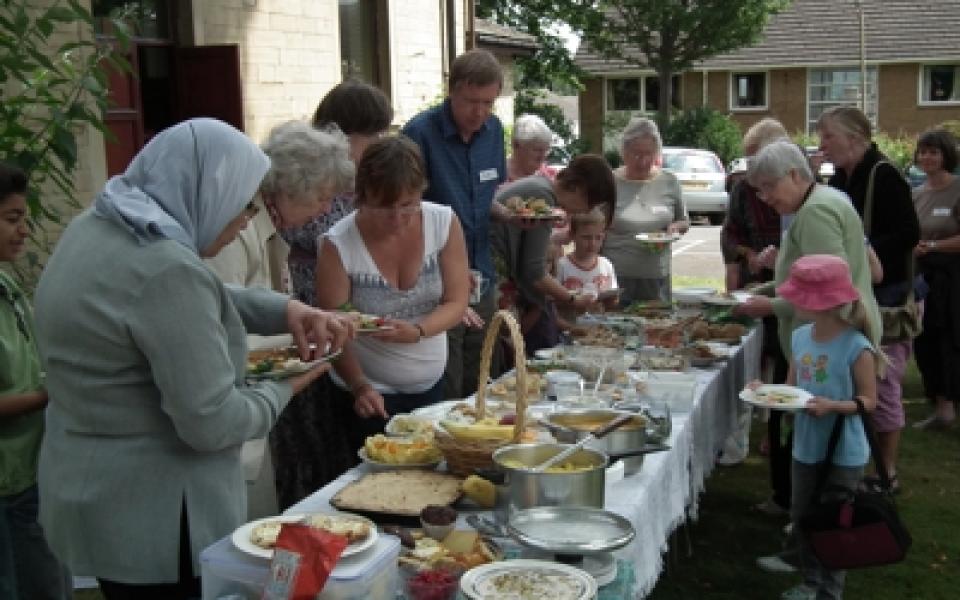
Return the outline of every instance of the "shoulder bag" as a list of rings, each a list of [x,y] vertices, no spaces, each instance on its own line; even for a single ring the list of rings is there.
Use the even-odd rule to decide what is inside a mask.
[[[858,490],[854,491],[835,485],[825,485],[846,416],[838,414],[829,440],[826,457],[820,471],[814,501],[800,521],[800,529],[809,541],[814,553],[823,567],[829,570],[842,570],[885,565],[903,561],[913,540],[899,517],[890,489],[890,480],[878,453],[871,425],[860,401],[856,400],[881,484],[881,491]]]
[[[891,306],[879,306],[882,323],[882,336],[881,343],[885,344],[911,340],[918,336],[922,330],[922,317],[919,306],[916,302],[914,290],[915,264],[912,249],[906,255],[908,284],[904,285],[905,297],[901,305]],[[884,161],[879,161],[871,168],[866,191],[863,218],[863,224],[865,235],[869,238],[871,229],[874,198],[874,186],[876,171],[881,164],[891,164]]]

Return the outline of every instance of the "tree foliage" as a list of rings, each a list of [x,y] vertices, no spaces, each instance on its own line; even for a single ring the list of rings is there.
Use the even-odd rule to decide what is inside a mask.
[[[663,131],[663,140],[665,145],[707,149],[716,153],[724,165],[736,158],[742,156],[741,134],[740,127],[728,116],[710,107],[700,107],[679,113]]]
[[[769,17],[786,6],[789,0],[600,0],[595,3],[603,17],[584,19],[584,36],[593,50],[606,57],[624,60],[639,67],[653,69],[659,77],[659,119],[662,125],[669,122],[672,99],[671,76],[691,67],[698,61],[754,43],[760,36]]]
[[[50,225],[62,224],[64,209],[79,208],[73,177],[78,159],[78,136],[88,125],[111,137],[103,122],[109,94],[109,67],[126,72],[131,68],[121,54],[129,40],[124,13],[119,13],[111,22],[115,39],[110,43],[96,40],[93,35],[94,18],[77,0],[53,0],[40,7],[28,0],[3,0],[0,4],[0,153],[0,160],[17,165],[29,175],[28,205],[32,242],[43,254],[50,249],[46,232]],[[27,252],[28,268],[16,270],[22,281],[38,271],[40,258],[36,250]],[[61,192],[65,205],[41,201],[41,190]],[[77,37],[74,32],[85,28],[89,34]]]

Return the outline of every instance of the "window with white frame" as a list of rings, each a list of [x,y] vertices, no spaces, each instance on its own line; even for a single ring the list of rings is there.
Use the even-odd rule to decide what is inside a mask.
[[[730,107],[735,110],[751,110],[766,109],[768,105],[768,88],[767,83],[768,77],[766,72],[733,72],[731,76],[731,90]]]
[[[637,78],[625,78],[607,79],[607,90],[606,111],[614,111],[644,112],[648,113],[657,112],[659,105],[659,80],[656,74]],[[681,93],[680,78],[679,74],[672,77],[672,106],[680,108]]]
[[[861,106],[862,81],[861,70],[857,67],[836,69],[811,69],[808,73],[808,104],[807,108],[808,120],[808,132],[813,132],[817,121],[823,112],[835,106]],[[872,123],[876,126],[877,108],[877,67],[868,67],[866,75],[866,101],[863,107],[865,113]]]
[[[923,65],[920,98],[921,103],[960,103],[960,64],[949,64]]]

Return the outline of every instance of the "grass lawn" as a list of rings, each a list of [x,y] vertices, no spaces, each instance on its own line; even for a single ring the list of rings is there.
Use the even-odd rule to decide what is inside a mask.
[[[710,287],[722,291],[726,288],[722,273],[716,277],[704,277],[673,274],[671,278],[673,288],[696,287]]]
[[[780,531],[787,519],[768,517],[751,509],[769,494],[767,463],[755,450],[765,426],[756,420],[752,429],[753,452],[744,464],[729,468],[718,468],[707,481],[707,489],[701,500],[699,522],[686,526],[692,545],[692,555],[688,556],[684,532],[676,537],[679,541],[673,551],[674,558],[651,596],[651,600],[684,600],[702,598],[721,600],[766,600],[778,598],[780,593],[800,580],[795,576],[765,574],[754,566],[756,556],[774,552],[779,548]],[[920,432],[907,426],[903,436],[899,477],[903,491],[898,498],[898,505],[915,541],[906,561],[896,566],[852,572],[848,575],[845,598],[855,600],[952,599],[960,596],[960,428],[939,432]],[[904,385],[909,424],[927,415],[916,369],[911,365]],[[102,600],[96,590],[76,593],[78,600]],[[684,285],[706,285],[699,281]]]
[[[848,574],[845,598],[879,600],[912,599],[935,600],[960,597],[960,443],[960,428],[937,433],[913,430],[909,424],[927,415],[916,368],[911,365],[905,383],[908,428],[904,429],[898,475],[903,491],[898,497],[898,506],[914,540],[906,562],[896,566],[856,571]],[[718,468],[708,480],[701,500],[699,521],[688,526],[693,555],[688,556],[683,534],[678,536],[676,564],[664,573],[650,598],[656,600],[704,598],[717,599],[772,599],[799,581],[798,576],[766,574],[754,566],[755,557],[778,550],[781,530],[787,519],[768,517],[750,508],[766,498],[769,492],[767,462],[755,450],[764,429],[763,424],[755,421],[752,429],[753,451],[745,464],[730,468]]]

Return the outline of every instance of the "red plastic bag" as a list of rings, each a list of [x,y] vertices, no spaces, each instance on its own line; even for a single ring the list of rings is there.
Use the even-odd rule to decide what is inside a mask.
[[[262,600],[313,600],[323,588],[329,575],[348,543],[347,538],[305,525],[293,523],[283,525],[274,550],[274,555],[270,568],[270,576],[262,596]]]

